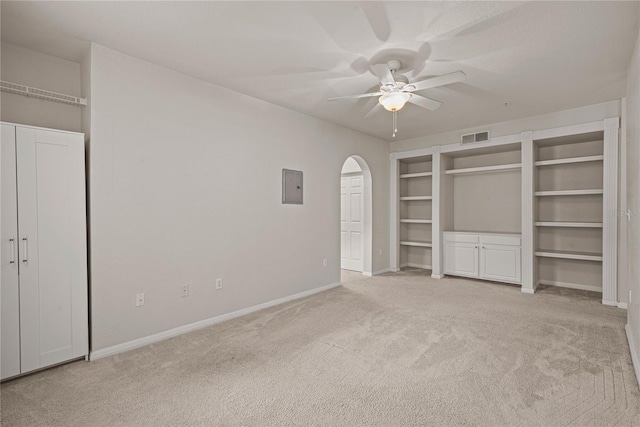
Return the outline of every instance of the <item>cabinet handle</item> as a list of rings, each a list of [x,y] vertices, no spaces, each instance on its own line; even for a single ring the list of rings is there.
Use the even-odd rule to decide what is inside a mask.
[[[26,264],[28,261],[28,243],[27,238],[22,238],[23,244],[24,257],[22,261],[22,262]]]
[[[15,240],[14,238],[10,238],[9,241],[11,245],[11,255],[10,264],[15,264]]]

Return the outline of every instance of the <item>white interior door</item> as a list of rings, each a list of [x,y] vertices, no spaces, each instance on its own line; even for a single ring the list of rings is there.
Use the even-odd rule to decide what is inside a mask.
[[[361,272],[363,271],[364,218],[364,182],[362,174],[353,176],[343,176],[341,180],[341,268]]]
[[[16,151],[15,126],[2,124],[0,159],[1,163],[1,244],[0,248],[1,266],[1,281],[0,298],[1,314],[0,375],[2,379],[20,374],[20,347],[19,290],[19,273],[18,232],[16,174]]]
[[[85,355],[88,347],[85,188],[84,183],[84,153],[82,135],[17,127],[17,144],[18,217],[20,245],[20,312],[21,372],[26,372]]]

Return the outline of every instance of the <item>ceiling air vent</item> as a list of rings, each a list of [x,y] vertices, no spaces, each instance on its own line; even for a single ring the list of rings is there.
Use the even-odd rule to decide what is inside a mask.
[[[484,131],[480,132],[461,135],[461,143],[464,144],[479,142],[484,142],[489,141],[489,131]]]

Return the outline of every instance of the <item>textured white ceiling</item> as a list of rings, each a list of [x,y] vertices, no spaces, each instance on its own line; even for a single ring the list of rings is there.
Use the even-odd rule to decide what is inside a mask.
[[[398,115],[400,131],[396,139],[404,139],[570,108],[618,98],[625,94],[625,73],[637,35],[639,2],[238,2],[2,2],[2,40],[31,49],[79,62],[91,41],[282,106],[388,140],[391,140],[391,113],[383,112],[370,118],[364,117],[377,100],[327,102],[327,98],[366,92],[378,88],[377,80],[369,70],[369,65],[397,58],[405,64],[402,72],[413,81],[462,69],[468,76],[466,82],[420,92],[445,104],[435,113],[409,104]]]

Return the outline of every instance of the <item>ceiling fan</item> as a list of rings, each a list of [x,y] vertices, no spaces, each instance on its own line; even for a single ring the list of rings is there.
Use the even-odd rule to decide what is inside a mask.
[[[434,110],[438,109],[443,103],[417,94],[415,92],[463,81],[466,79],[466,75],[462,70],[416,82],[410,84],[406,76],[396,74],[402,65],[400,61],[396,60],[391,60],[384,64],[376,64],[371,66],[372,72],[380,79],[381,83],[379,91],[370,93],[330,98],[329,101],[342,100],[349,100],[372,97],[378,97],[379,103],[364,117],[369,117],[379,111],[380,106],[394,113],[394,127],[393,138],[397,131],[397,125],[396,112],[404,107],[407,102],[411,103],[423,108]]]

